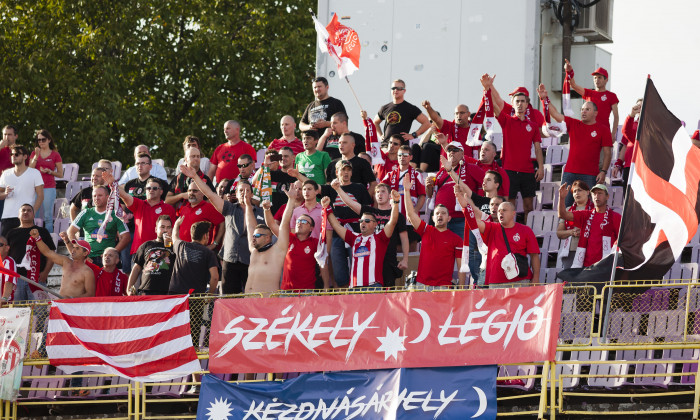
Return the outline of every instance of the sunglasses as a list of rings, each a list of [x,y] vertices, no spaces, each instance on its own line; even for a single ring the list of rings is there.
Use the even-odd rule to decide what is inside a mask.
[[[155,190],[160,190],[160,187],[146,187],[146,190],[150,191]]]
[[[391,144],[394,146],[401,146],[401,143],[397,143],[393,142]]]
[[[376,223],[376,220],[370,219],[371,218],[367,218],[363,219],[360,219],[359,222],[367,223],[371,223],[372,222]]]
[[[43,142],[48,141],[48,138],[42,137],[44,138],[38,137],[37,140],[39,142]]]
[[[6,243],[0,243],[0,247],[3,247],[9,245]]]
[[[405,90],[405,88],[399,87],[391,87],[391,90],[394,91],[398,90],[399,91]]]
[[[400,157],[408,157],[411,155],[408,153],[398,153],[397,156]]]
[[[250,163],[243,164],[239,164],[236,166],[240,169],[244,168],[250,165],[253,162],[248,162]]]
[[[310,224],[310,222],[308,220],[304,219],[297,219],[296,224]]]
[[[21,156],[24,154],[20,153],[11,153],[11,156]]]
[[[257,233],[253,234],[254,239],[255,238],[259,238],[263,236],[267,236],[267,234],[261,233]]]

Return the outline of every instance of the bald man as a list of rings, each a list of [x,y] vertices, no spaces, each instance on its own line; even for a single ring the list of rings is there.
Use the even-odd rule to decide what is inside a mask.
[[[296,123],[293,117],[289,115],[285,115],[280,122],[280,127],[282,134],[281,138],[273,140],[268,147],[268,150],[273,150],[280,151],[284,147],[291,147],[294,157],[295,155],[304,151],[304,146],[302,141],[295,136]]]
[[[256,152],[254,148],[240,138],[241,125],[236,121],[230,120],[224,124],[224,133],[226,138],[226,142],[217,146],[210,160],[211,164],[207,174],[208,177],[218,183],[222,179],[235,179],[239,176],[238,160],[243,154],[248,154],[256,161]]]
[[[130,180],[138,178],[139,176],[137,169],[137,165],[135,165],[126,170],[119,181],[119,185],[124,185]],[[167,174],[163,166],[157,163],[153,163],[150,172],[150,177],[155,177],[163,180],[167,182]],[[142,144],[135,147],[134,152],[134,158],[137,162],[139,155],[144,154],[151,156],[149,148],[145,145]]]
[[[472,158],[478,159],[478,154],[480,150],[480,146],[469,147],[466,143],[470,125],[469,119],[470,115],[470,110],[466,105],[462,104],[456,106],[454,112],[455,117],[453,121],[448,121],[442,118],[438,112],[433,109],[429,101],[425,100],[422,104],[428,114],[430,119],[440,132],[444,134],[448,137],[448,142],[458,141],[463,147],[465,151],[465,156]],[[446,156],[446,152],[442,149],[441,155]]]

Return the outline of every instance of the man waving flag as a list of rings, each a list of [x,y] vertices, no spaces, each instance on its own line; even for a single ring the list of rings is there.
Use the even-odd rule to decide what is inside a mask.
[[[638,128],[636,148],[632,160],[630,180],[624,208],[618,242],[624,261],[625,277],[650,279],[662,277],[680,256],[683,249],[696,233],[700,217],[700,201],[698,197],[700,178],[700,149],[694,146],[681,121],[668,110],[659,95],[652,81],[648,79]]]

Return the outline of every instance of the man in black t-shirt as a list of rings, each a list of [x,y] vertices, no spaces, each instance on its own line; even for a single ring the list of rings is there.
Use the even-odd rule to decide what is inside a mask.
[[[312,86],[315,98],[306,108],[300,122],[299,127],[302,132],[314,129],[321,131],[329,127],[331,116],[338,112],[346,112],[343,103],[339,100],[328,95],[328,80],[324,77],[317,77],[312,80]]]
[[[138,249],[134,257],[133,264],[129,279],[127,290],[128,295],[166,295],[168,291],[175,261],[175,255],[172,248],[172,221],[168,215],[161,215],[156,221],[156,239],[144,242]],[[141,280],[138,290],[131,290],[135,283],[141,273]],[[166,246],[166,239],[169,243]]]
[[[355,140],[354,153],[356,155],[366,151],[365,138],[360,134],[348,131],[348,116],[343,112],[338,112],[331,117],[331,123],[330,130],[326,130],[319,140],[317,149],[327,152],[332,161],[342,156],[338,146],[339,138],[345,133],[349,133]]]
[[[381,107],[374,119],[375,126],[379,135],[386,139],[390,138],[393,134],[400,134],[404,140],[404,144],[408,144],[411,139],[415,139],[428,129],[430,125],[429,121],[426,115],[422,114],[419,108],[409,103],[404,100],[405,88],[405,81],[398,79],[392,82],[391,92],[392,94],[392,102]],[[415,119],[421,125],[416,131],[410,132],[411,126]],[[380,125],[382,121],[386,121],[383,131]]]
[[[344,133],[341,137],[338,144],[341,155],[338,159],[333,160],[326,169],[326,182],[329,183],[337,177],[337,164],[341,161],[347,161],[351,163],[352,171],[351,182],[360,184],[367,188],[370,196],[374,194],[374,189],[377,183],[374,173],[370,164],[365,159],[355,155],[353,152],[354,148],[354,138],[348,133]]]
[[[190,230],[192,242],[181,240],[179,236],[179,230],[184,218],[180,217],[173,228],[173,247],[176,257],[173,272],[168,291],[169,294],[187,294],[191,288],[194,294],[200,294],[208,292],[212,294],[218,294],[217,288],[219,280],[217,255],[206,246],[209,242],[209,234],[211,223],[207,221],[202,221],[192,224]]]

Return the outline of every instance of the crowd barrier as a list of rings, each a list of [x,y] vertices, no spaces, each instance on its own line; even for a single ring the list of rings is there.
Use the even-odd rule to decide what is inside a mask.
[[[554,418],[561,416],[629,415],[636,414],[652,415],[675,414],[697,419],[700,396],[697,372],[700,346],[700,286],[690,281],[660,282],[628,282],[611,285],[565,285],[556,360],[517,365],[500,365],[498,371],[498,417],[530,415],[534,418]],[[91,412],[103,419],[105,411],[116,418],[135,419],[195,418],[200,375],[195,375],[161,383],[136,383],[114,376],[85,372],[80,375],[67,375],[48,364],[43,341],[47,324],[48,303],[26,302],[13,304],[33,309],[19,401],[2,403],[0,420],[45,415],[81,411],[87,419]],[[261,295],[231,295],[227,296],[194,296],[190,298],[191,324],[195,346],[202,364],[202,373],[207,373],[209,329],[215,299],[261,298]],[[279,292],[272,296],[305,298],[309,295],[404,292],[399,288],[360,293],[352,290]],[[259,373],[254,379],[243,374],[229,373],[218,377],[229,382],[282,380],[299,375]],[[71,378],[82,377],[82,387],[70,387]]]

